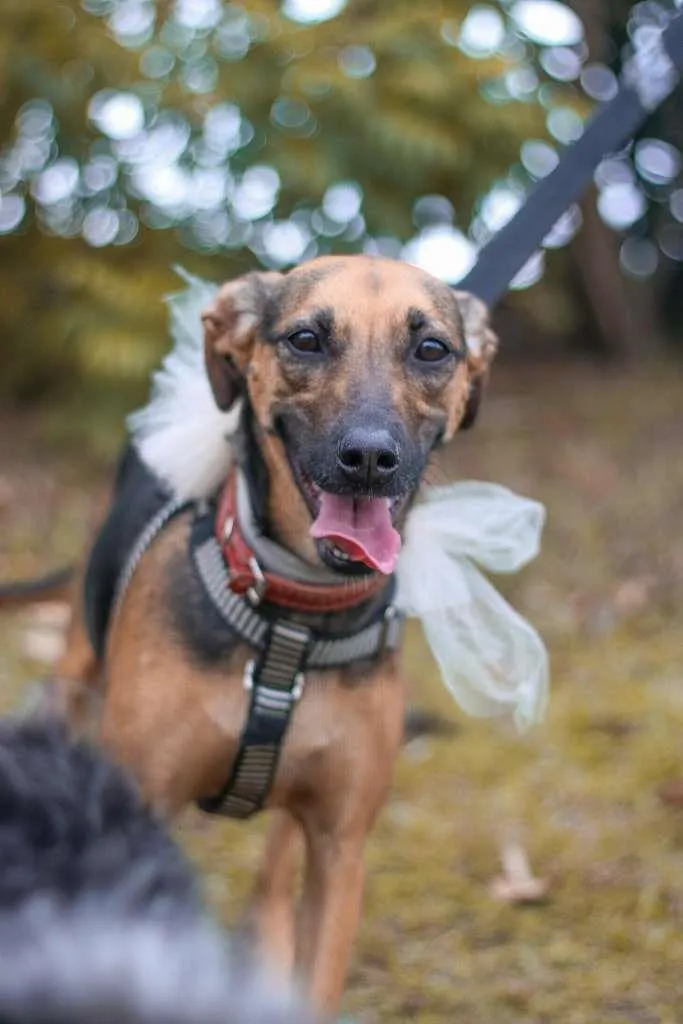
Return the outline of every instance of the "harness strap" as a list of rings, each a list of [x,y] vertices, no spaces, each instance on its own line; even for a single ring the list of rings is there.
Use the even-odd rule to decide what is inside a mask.
[[[112,608],[112,616],[119,606],[137,568],[142,558],[147,550],[169,522],[177,515],[194,504],[194,501],[175,498],[168,501],[151,519],[140,533],[125,563],[117,583]]]
[[[204,811],[244,819],[261,809],[268,795],[277,766],[283,741],[294,706],[301,696],[305,683],[304,667],[311,636],[310,630],[279,620],[270,629],[266,644],[259,658],[248,662],[245,667],[244,686],[251,694],[250,706],[232,771],[224,787],[215,796],[198,801],[198,806]]]

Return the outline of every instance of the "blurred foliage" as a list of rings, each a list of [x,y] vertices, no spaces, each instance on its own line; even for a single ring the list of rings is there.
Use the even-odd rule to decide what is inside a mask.
[[[177,284],[170,268],[176,263],[218,280],[259,265],[285,267],[317,253],[365,251],[402,255],[432,231],[445,230],[446,247],[430,257],[446,275],[499,227],[531,185],[554,165],[557,145],[575,138],[591,105],[580,78],[589,53],[580,34],[571,46],[543,46],[520,30],[508,0],[473,6],[470,0],[341,0],[317,21],[295,20],[293,9],[312,0],[253,0],[241,5],[214,0],[4,0],[0,34],[0,326],[5,339],[0,394],[21,401],[63,392],[118,393],[135,400],[166,342],[162,294]],[[542,285],[515,298],[539,331],[582,328],[582,300],[571,255],[566,249],[528,277],[526,285],[543,276]],[[614,174],[633,178],[631,203],[643,194],[647,211],[636,223],[629,258],[636,277],[648,262],[675,182],[637,182],[637,158],[621,154]],[[605,61],[616,65],[626,39],[626,11],[614,0],[604,27],[611,41]],[[476,15],[494,29],[495,45],[465,46],[462,26]],[[630,17],[635,29],[659,16],[660,4],[640,3]],[[575,218],[554,247],[567,246],[581,220]],[[552,72],[553,61],[574,63],[574,73]],[[650,145],[650,162],[671,157]]]
[[[212,5],[130,2],[5,0],[0,28],[0,185],[8,218],[17,202],[27,206],[19,224],[3,223],[0,247],[0,328],[5,339],[1,391],[18,399],[36,397],[64,386],[77,387],[82,376],[119,386],[142,379],[163,347],[163,312],[158,296],[174,282],[169,268],[176,260],[217,279],[269,260],[259,232],[294,215],[311,238],[310,219],[317,215],[316,251],[355,251],[374,238],[379,251],[393,251],[416,230],[411,216],[416,198],[435,193],[452,200],[459,223],[466,227],[478,196],[517,159],[522,140],[545,135],[545,110],[535,99],[493,103],[486,88],[514,68],[524,67],[525,47],[513,45],[507,55],[473,61],[453,45],[470,4],[464,0],[353,0],[336,18],[305,26],[286,18],[273,0],[256,0],[245,8],[223,3],[217,17],[201,22],[202,9],[211,12]],[[139,184],[140,167],[130,139],[110,139],[96,127],[89,103],[108,88],[140,99],[148,132],[166,126],[187,134],[177,165],[185,170],[222,168],[233,190],[252,165],[276,167],[280,185],[273,208],[249,219],[230,209],[230,192],[217,209],[155,203]],[[362,215],[349,225],[331,224],[319,207],[326,189],[337,181],[358,182],[363,199]],[[103,210],[114,210],[125,230],[106,244],[82,236]],[[68,196],[45,195],[50,167],[68,177],[74,162],[80,177]],[[224,139],[207,152],[206,124],[217,111]],[[210,230],[228,211],[230,236],[216,242]],[[109,180],[89,184],[87,169],[110,169]],[[237,139],[225,137],[237,109]],[[135,14],[142,29],[136,36]]]

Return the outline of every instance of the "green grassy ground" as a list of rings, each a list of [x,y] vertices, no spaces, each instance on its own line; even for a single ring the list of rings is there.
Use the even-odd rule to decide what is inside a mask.
[[[683,671],[680,612],[683,601],[683,371],[665,366],[627,376],[568,367],[498,374],[478,429],[456,441],[437,477],[494,479],[547,503],[549,518],[542,557],[519,577],[500,582],[507,597],[541,629],[551,649],[553,682],[547,722],[521,741],[501,725],[467,720],[454,709],[424,655],[419,636],[411,629],[407,650],[412,689],[420,703],[449,713],[459,728],[453,739],[414,742],[400,760],[394,792],[369,846],[366,910],[344,1008],[358,1021],[462,1021],[471,1024],[672,1024],[683,1021],[683,812],[660,801],[657,788],[683,771]],[[86,446],[51,418],[0,421],[0,576],[31,572],[79,550],[114,436],[104,433]],[[190,814],[178,830],[206,877],[210,897],[229,922],[240,913],[263,827],[210,822]],[[499,844],[512,838],[522,841],[536,874],[549,882],[548,900],[538,906],[509,906],[491,897],[488,885],[499,872]],[[37,667],[21,653],[22,617],[0,618],[0,699],[4,707],[14,706]]]

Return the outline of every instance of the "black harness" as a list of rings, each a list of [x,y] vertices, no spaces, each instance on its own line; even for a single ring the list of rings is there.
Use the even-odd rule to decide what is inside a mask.
[[[90,557],[86,573],[85,594],[86,617],[91,643],[100,656],[104,650],[108,626],[143,556],[153,541],[177,515],[191,510],[193,518],[189,539],[189,556],[195,574],[225,626],[226,649],[237,638],[251,647],[255,654],[246,664],[242,683],[250,695],[249,708],[231,773],[219,793],[199,801],[201,810],[237,818],[248,818],[263,807],[271,787],[284,739],[295,706],[304,691],[308,671],[331,669],[374,659],[399,646],[403,619],[392,603],[395,585],[390,579],[371,621],[355,632],[335,637],[295,621],[282,610],[259,608],[257,596],[249,598],[233,593],[221,549],[214,535],[215,503],[175,500],[130,445],[125,452],[117,476],[113,503]]]

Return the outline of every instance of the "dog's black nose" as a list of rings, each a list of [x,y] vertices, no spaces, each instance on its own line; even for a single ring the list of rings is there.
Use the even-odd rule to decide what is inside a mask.
[[[384,429],[355,428],[347,432],[342,438],[338,447],[337,461],[340,468],[349,480],[370,489],[388,481],[395,473],[399,464],[399,448],[389,431]]]

